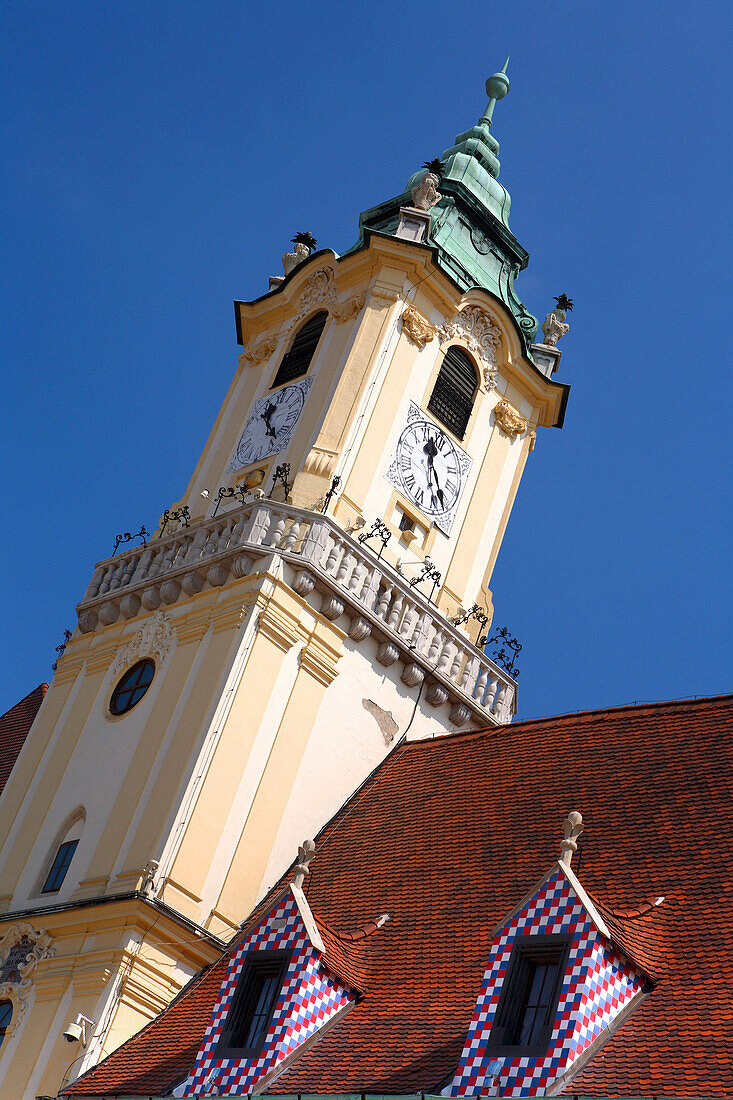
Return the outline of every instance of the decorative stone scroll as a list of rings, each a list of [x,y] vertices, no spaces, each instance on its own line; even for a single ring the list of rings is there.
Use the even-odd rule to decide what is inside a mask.
[[[299,313],[300,318],[318,305],[330,306],[335,302],[337,293],[337,284],[336,273],[332,267],[324,267],[308,274],[304,288],[301,294]]]
[[[9,1035],[15,1030],[25,1014],[33,984],[30,976],[41,961],[56,954],[50,935],[44,931],[39,931],[30,924],[24,922],[12,925],[0,942],[0,1000],[9,1000],[13,1006],[13,1014],[5,1035]]]
[[[435,332],[434,328],[414,307],[407,305],[401,316],[402,329],[410,339],[421,348],[434,339]]]
[[[277,346],[277,338],[273,338],[266,340],[255,346],[244,351],[242,358],[252,367],[262,362],[271,356],[274,352]]]
[[[365,296],[362,293],[349,300],[341,305],[332,309],[332,316],[338,324],[343,323],[355,317],[362,309],[365,303]]]
[[[160,662],[164,661],[176,639],[174,631],[164,611],[158,610],[153,617],[140,628],[130,642],[118,652],[110,667],[111,674],[115,675],[124,668],[130,666],[141,657],[150,657]]]
[[[502,398],[494,408],[495,421],[502,431],[513,438],[521,434],[527,430],[528,423],[510,403]]]
[[[489,313],[479,306],[467,306],[457,314],[453,322],[441,327],[436,331],[443,341],[452,338],[463,338],[471,351],[493,364],[496,360],[496,352],[501,339],[501,331]]]

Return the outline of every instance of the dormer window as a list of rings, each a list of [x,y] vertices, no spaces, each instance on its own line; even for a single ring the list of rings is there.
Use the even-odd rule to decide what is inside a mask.
[[[537,1056],[546,1053],[554,1025],[570,943],[568,936],[550,934],[520,936],[515,942],[506,973],[489,1042],[491,1052],[525,1056]]]
[[[291,950],[261,950],[247,952],[217,1049],[217,1057],[234,1057],[242,1059],[258,1056],[263,1049],[292,954]]]
[[[281,362],[271,387],[274,388],[306,374],[308,370],[328,318],[328,312],[320,311],[307,320],[296,333],[289,350],[285,354]]]
[[[473,408],[475,394],[478,387],[478,378],[475,366],[469,356],[459,346],[450,346],[442,362],[427,408],[459,439],[463,440]]]

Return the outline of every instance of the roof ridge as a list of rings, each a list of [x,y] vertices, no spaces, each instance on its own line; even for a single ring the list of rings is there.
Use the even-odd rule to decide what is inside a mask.
[[[617,713],[632,710],[640,711],[655,710],[663,708],[688,707],[690,703],[699,704],[709,704],[720,703],[728,700],[733,701],[733,692],[711,696],[689,696],[676,699],[629,703],[608,707],[602,707],[585,710],[566,712],[497,725],[484,726],[478,729],[459,730],[448,733],[442,733],[405,742],[405,747],[413,747],[437,744],[460,739],[469,739],[473,737],[480,737],[490,734],[498,735],[503,732],[512,732],[522,728],[539,724],[554,723],[561,719],[582,718],[588,716]]]

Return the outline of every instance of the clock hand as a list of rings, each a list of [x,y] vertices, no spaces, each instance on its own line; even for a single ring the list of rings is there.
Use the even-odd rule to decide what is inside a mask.
[[[270,402],[264,412],[260,414],[261,419],[265,420],[266,424],[266,434],[274,439],[276,433],[271,424],[271,418],[277,407],[271,402]]]

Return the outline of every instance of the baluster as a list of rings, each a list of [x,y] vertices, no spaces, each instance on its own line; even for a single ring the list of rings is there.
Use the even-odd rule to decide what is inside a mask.
[[[465,651],[460,646],[456,646],[456,650],[453,659],[449,674],[449,676],[452,681],[457,681],[462,659],[465,655]]]
[[[377,617],[383,621],[387,622],[387,614],[393,594],[393,588],[387,583],[384,588],[376,610]]]
[[[429,625],[431,620],[431,616],[427,612],[423,612],[419,617],[411,639],[411,643],[418,651],[423,652],[427,638]]]
[[[468,692],[470,682],[474,679],[476,672],[476,668],[478,664],[478,658],[474,657],[467,661],[464,667],[463,673],[459,682],[459,686]]]
[[[393,605],[387,621],[387,625],[396,632],[397,632],[400,619],[404,603],[404,597],[402,593],[399,593]]]
[[[217,543],[217,552],[221,553],[228,549],[230,544],[231,538],[232,522],[230,518],[227,518],[221,527]]]
[[[243,540],[244,531],[248,517],[248,513],[243,511],[240,515],[233,529],[231,538],[232,544],[238,546]]]
[[[503,722],[506,717],[506,712],[508,708],[508,699],[509,685],[505,683],[501,685],[493,712],[498,719]]]
[[[437,659],[444,641],[444,637],[440,629],[435,629],[427,653],[427,658],[431,665],[437,667]]]
[[[351,568],[355,563],[355,559],[351,552],[347,550],[343,554],[335,579],[336,583],[340,585],[344,585],[344,579]]]
[[[154,557],[154,553],[150,546],[144,549],[138,563],[138,568],[135,575],[135,582],[144,580],[148,575],[150,565]]]
[[[402,621],[400,625],[399,632],[406,637],[411,633],[413,626],[418,617],[418,612],[414,605],[408,604],[405,610]]]
[[[437,665],[436,672],[440,673],[444,673],[447,666],[450,660],[454,644],[449,637],[445,642]]]
[[[484,702],[484,706],[490,711],[492,712],[498,686],[498,680],[496,676],[492,676]]]
[[[477,700],[480,704],[483,704],[483,698],[489,676],[489,670],[487,666],[482,666],[473,693],[473,698]]]
[[[300,535],[301,528],[301,524],[298,519],[294,519],[292,523],[289,531],[283,543],[283,550],[288,552],[292,551]]]
[[[286,524],[286,516],[281,514],[279,516],[275,525],[269,545],[274,548],[278,548],[283,537]]]
[[[348,582],[348,588],[350,592],[355,593],[357,588],[360,584],[362,576],[362,569],[367,568],[361,563],[357,559],[353,559],[355,564]]]
[[[101,567],[97,567],[93,574],[82,602],[92,599],[98,595],[106,571]]]
[[[334,538],[332,545],[325,563],[324,570],[326,574],[332,574],[335,568],[341,547]]]
[[[365,562],[364,565],[365,570],[364,583],[359,597],[362,603],[368,608],[373,609],[377,601],[379,586],[382,576],[381,571]]]

